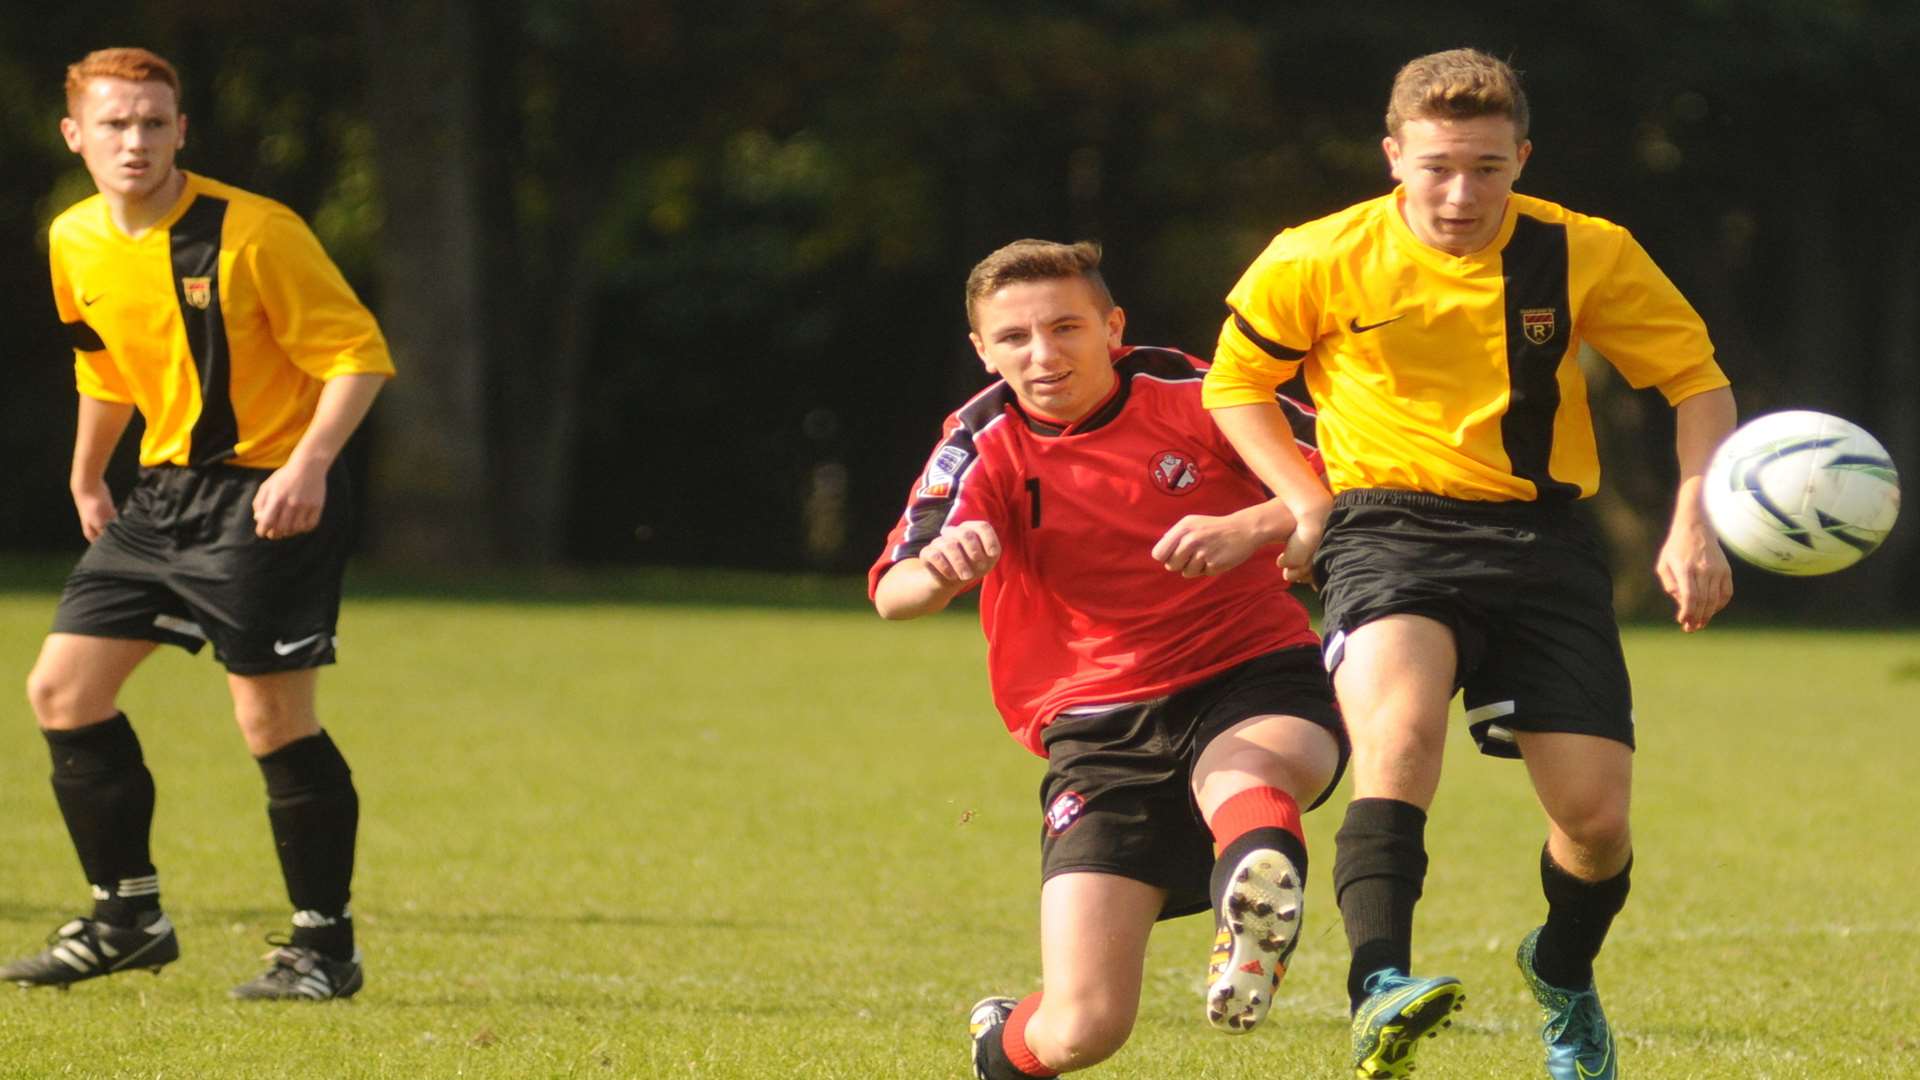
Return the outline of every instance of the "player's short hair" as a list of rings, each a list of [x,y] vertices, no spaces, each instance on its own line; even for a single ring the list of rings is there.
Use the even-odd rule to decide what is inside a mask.
[[[178,104],[181,90],[178,74],[170,62],[152,51],[137,47],[114,47],[93,51],[67,68],[65,90],[69,115],[76,113],[87,84],[93,79],[103,77],[118,78],[136,82],[157,82],[170,87]]]
[[[1392,86],[1386,118],[1388,133],[1397,139],[1406,121],[1469,119],[1484,116],[1501,116],[1512,120],[1519,140],[1527,138],[1530,116],[1528,104],[1517,73],[1506,63],[1477,49],[1463,48],[1423,55],[1402,66]]]
[[[1070,244],[1034,239],[1021,239],[999,248],[978,263],[967,277],[965,295],[969,325],[977,328],[976,307],[978,301],[1009,285],[1079,276],[1091,286],[1103,314],[1114,307],[1112,296],[1099,270],[1102,250],[1098,242],[1086,241]]]

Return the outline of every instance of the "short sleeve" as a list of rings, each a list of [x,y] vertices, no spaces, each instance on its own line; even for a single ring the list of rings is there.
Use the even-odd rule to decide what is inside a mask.
[[[1672,405],[1696,394],[1730,385],[1716,361],[1713,347],[1703,320],[1637,241],[1622,229],[1618,231],[1616,257],[1595,282],[1582,310],[1580,332],[1589,343],[1636,388],[1655,386]]]
[[[1315,339],[1320,307],[1312,286],[1314,277],[1311,261],[1298,257],[1288,232],[1280,234],[1249,267],[1226,297],[1229,313],[1222,326],[1214,358],[1203,389],[1203,403],[1209,408],[1269,402],[1276,387],[1292,378]]]
[[[386,340],[370,311],[362,304],[305,222],[289,210],[278,208],[269,213],[258,234],[245,245],[241,256],[250,271],[275,340],[295,365],[321,381],[346,374],[395,374]]]

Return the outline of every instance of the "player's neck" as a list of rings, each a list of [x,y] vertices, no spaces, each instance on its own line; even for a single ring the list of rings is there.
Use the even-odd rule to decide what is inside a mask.
[[[169,214],[178,202],[186,186],[186,174],[176,166],[164,182],[146,196],[128,199],[102,190],[110,217],[117,228],[128,237],[137,239]]]

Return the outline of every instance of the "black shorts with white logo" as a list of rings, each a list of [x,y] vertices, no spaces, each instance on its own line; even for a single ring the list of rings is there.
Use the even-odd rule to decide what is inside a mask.
[[[1324,606],[1323,645],[1330,673],[1340,662],[1347,635],[1367,623],[1392,614],[1416,614],[1450,627],[1458,653],[1455,685],[1462,690],[1470,729],[1483,754],[1517,759],[1514,731],[1581,733],[1634,745],[1631,688],[1612,603],[1612,580],[1602,548],[1582,513],[1567,504],[1462,501],[1424,493],[1360,489],[1339,494],[1312,566]]]
[[[252,675],[305,669],[332,663],[344,568],[351,543],[352,509],[347,470],[338,462],[327,476],[327,494],[321,521],[313,531],[291,538],[266,541],[254,534],[253,497],[272,470],[226,466],[144,468],[116,517],[86,551],[68,578],[54,618],[53,632],[169,643],[196,653],[210,640],[216,658],[234,675]]]
[[[1209,908],[1208,881],[1214,861],[1212,836],[1191,795],[1190,781],[1199,756],[1213,739],[1249,717],[1291,714],[1331,731],[1340,747],[1340,764],[1324,791],[1318,792],[1309,808],[1324,802],[1338,782],[1347,758],[1347,738],[1315,648],[1304,646],[1263,655],[1168,697],[1107,708],[1079,710],[1056,717],[1041,733],[1049,764],[1042,785],[1042,882],[1062,872],[1087,871],[1116,874],[1168,890],[1159,918],[1166,919]]]

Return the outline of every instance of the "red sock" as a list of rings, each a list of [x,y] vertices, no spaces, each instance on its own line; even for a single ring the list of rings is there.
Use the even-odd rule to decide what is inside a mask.
[[[1284,829],[1305,845],[1300,809],[1295,799],[1276,787],[1262,786],[1248,789],[1233,795],[1216,810],[1209,824],[1214,839],[1216,853],[1224,850],[1238,838],[1255,829],[1274,827]]]
[[[1039,1006],[1042,996],[1038,991],[1022,999],[1011,1014],[1002,1029],[1002,1045],[1009,1062],[1022,1072],[1032,1077],[1043,1078],[1058,1076],[1057,1071],[1047,1067],[1039,1061],[1025,1041],[1025,1033],[1028,1022]]]

